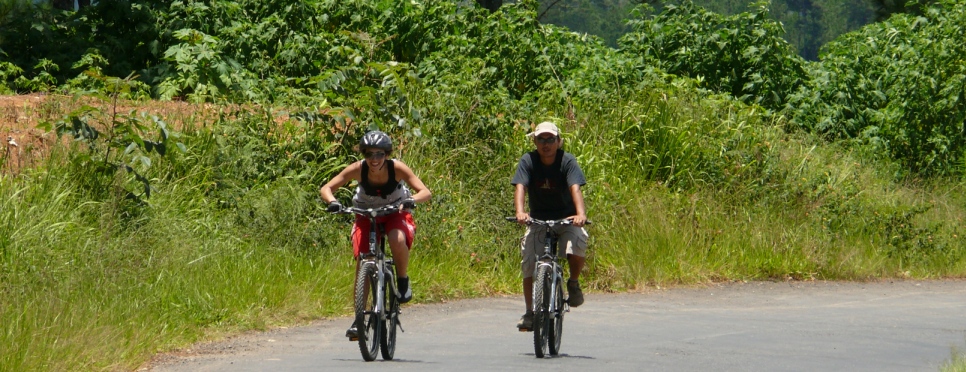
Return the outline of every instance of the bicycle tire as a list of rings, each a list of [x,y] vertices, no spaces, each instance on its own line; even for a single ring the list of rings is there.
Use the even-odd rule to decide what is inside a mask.
[[[392,282],[393,275],[386,275],[386,279],[384,289],[385,297],[386,319],[382,322],[383,326],[380,339],[381,353],[383,360],[393,360],[396,345],[396,339],[398,323],[399,309],[399,301],[395,295],[394,286]]]
[[[380,335],[382,326],[379,316],[375,311],[377,300],[377,288],[378,284],[376,267],[371,264],[367,264],[363,263],[357,275],[355,290],[355,306],[356,324],[359,334],[358,340],[360,351],[365,361],[374,361],[378,352]]]
[[[554,279],[555,285],[554,296],[555,312],[549,316],[552,323],[550,327],[549,342],[549,351],[550,355],[555,356],[559,354],[562,336],[564,313],[565,315],[565,305],[563,297],[563,282],[561,276],[556,276]]]
[[[534,305],[533,331],[534,337],[534,349],[536,358],[542,358],[549,354],[549,336],[551,325],[552,314],[549,314],[550,296],[551,291],[550,284],[550,266],[538,265],[534,277],[533,297]]]

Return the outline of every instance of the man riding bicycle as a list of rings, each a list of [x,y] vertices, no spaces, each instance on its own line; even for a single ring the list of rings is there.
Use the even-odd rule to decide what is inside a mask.
[[[542,122],[528,136],[533,138],[536,149],[523,155],[519,161],[516,172],[511,181],[515,186],[514,203],[518,223],[526,224],[531,217],[542,220],[572,219],[573,225],[558,225],[553,227],[559,236],[558,241],[560,255],[566,253],[569,267],[570,277],[567,283],[568,302],[571,307],[578,307],[584,302],[579,283],[579,275],[585,263],[588,234],[583,227],[587,219],[581,187],[587,183],[583,173],[573,154],[561,150],[562,141],[559,130],[553,122]],[[520,329],[532,329],[533,315],[532,301],[533,287],[533,273],[537,257],[543,253],[546,226],[528,226],[521,242],[523,285],[526,311],[516,326]],[[529,194],[529,214],[523,204]]]
[[[400,212],[377,218],[377,223],[385,224],[386,234],[398,276],[397,287],[400,293],[399,302],[406,303],[412,299],[412,293],[407,272],[409,256],[409,251],[412,246],[416,226],[409,210],[413,208],[415,203],[429,201],[431,192],[406,164],[399,160],[389,158],[393,150],[392,140],[386,133],[379,131],[370,131],[362,137],[358,147],[364,156],[364,160],[350,164],[331,180],[320,188],[321,197],[328,205],[328,212],[337,212],[344,209],[334,195],[334,191],[353,180],[359,182],[352,200],[353,206],[360,208],[376,208],[398,203],[401,207]],[[357,260],[356,271],[359,269],[358,260],[361,254],[368,253],[370,223],[368,219],[357,216],[351,232],[354,256]],[[345,333],[350,339],[358,337],[355,322]],[[411,193],[407,185],[414,190],[415,194]]]

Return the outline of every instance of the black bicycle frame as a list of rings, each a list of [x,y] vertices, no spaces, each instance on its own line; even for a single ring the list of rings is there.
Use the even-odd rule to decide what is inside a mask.
[[[555,220],[545,221],[533,219],[528,223],[544,226],[546,230],[544,242],[544,253],[538,258],[533,270],[535,274],[540,266],[548,266],[552,274],[550,282],[550,299],[546,305],[548,314],[555,314],[562,309],[556,309],[557,297],[557,289],[558,283],[562,282],[562,266],[559,261],[561,259],[558,255],[558,235],[553,228],[556,225],[570,224],[570,220],[565,219],[561,220]],[[536,300],[532,303],[534,307],[533,311],[542,311],[542,309],[536,309]]]
[[[360,270],[366,265],[375,265],[378,277],[377,282],[377,299],[374,310],[379,316],[381,320],[385,320],[387,316],[385,306],[385,298],[386,294],[382,289],[386,283],[387,277],[389,275],[389,285],[392,289],[393,295],[399,297],[398,289],[395,284],[394,272],[386,266],[394,264],[391,258],[387,260],[385,250],[386,239],[385,227],[385,223],[377,223],[376,217],[388,215],[399,211],[398,205],[389,205],[384,207],[371,209],[365,209],[350,207],[344,209],[345,213],[352,213],[364,216],[369,219],[370,224],[369,239],[369,252],[359,257],[360,266]]]

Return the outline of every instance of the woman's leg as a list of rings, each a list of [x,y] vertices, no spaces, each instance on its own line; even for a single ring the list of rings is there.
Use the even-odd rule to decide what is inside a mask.
[[[409,252],[409,248],[406,243],[406,238],[404,232],[398,229],[394,229],[387,233],[388,241],[390,248],[398,277],[408,277],[407,268],[408,270]]]

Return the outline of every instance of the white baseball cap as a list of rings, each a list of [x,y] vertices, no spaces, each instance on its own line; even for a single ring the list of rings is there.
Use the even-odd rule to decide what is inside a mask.
[[[549,133],[553,134],[555,136],[559,136],[559,130],[555,124],[551,122],[547,121],[548,122],[543,122],[537,125],[536,129],[531,133],[527,136],[536,137],[540,135],[540,134]]]

